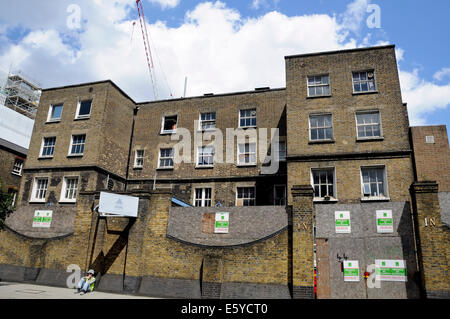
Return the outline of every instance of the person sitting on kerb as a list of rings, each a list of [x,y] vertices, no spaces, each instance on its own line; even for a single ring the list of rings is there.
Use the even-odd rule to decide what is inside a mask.
[[[94,270],[90,269],[88,272],[88,276],[82,278],[79,282],[77,286],[77,293],[79,293],[82,295],[83,295],[88,292],[92,292],[94,289],[95,282],[96,278],[94,276]],[[81,294],[80,292],[81,290]]]

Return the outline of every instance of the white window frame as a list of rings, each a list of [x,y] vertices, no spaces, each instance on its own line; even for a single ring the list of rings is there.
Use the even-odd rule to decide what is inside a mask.
[[[171,115],[166,115],[162,117],[161,129],[161,133],[159,134],[176,134],[177,129],[178,125],[178,121],[179,119],[178,114],[175,114]],[[169,117],[176,117],[176,121],[175,128],[170,130],[166,130],[164,129],[165,119]]]
[[[196,207],[212,207],[212,196],[213,188],[211,187],[196,187],[195,189],[194,187],[193,206]],[[206,198],[206,189],[209,189],[210,191],[209,196],[210,194],[210,199]],[[197,190],[201,190],[201,198],[199,199],[197,199]],[[206,206],[206,202],[209,201],[210,205],[208,206]],[[200,201],[200,206],[197,206],[197,202]]]
[[[57,140],[56,136],[46,136],[42,138],[41,146],[39,155],[40,154],[39,158],[53,158],[54,156],[55,151],[56,147],[56,140]],[[53,151],[52,155],[43,155],[45,140],[46,139],[54,139],[55,143],[52,147],[53,147]]]
[[[91,115],[92,111],[93,101],[93,99],[87,99],[83,100],[79,100],[77,106],[76,114],[75,119],[89,119]],[[85,115],[79,115],[81,104],[82,102],[86,102],[89,101],[91,102],[90,110],[89,114]]]
[[[306,77],[307,87],[307,96],[310,97],[324,97],[331,96],[331,87],[330,78],[329,74],[319,74],[317,75],[311,75]],[[329,93],[325,94],[324,93],[320,94],[310,95],[310,91],[309,89],[313,87],[315,88],[318,87],[328,87],[329,89]],[[327,84],[319,83],[321,84],[316,84],[315,82],[315,78],[317,77],[321,77],[321,82],[323,77],[328,77],[328,82]],[[308,79],[312,77],[314,77],[314,84],[310,84]]]
[[[287,189],[286,185],[282,184],[275,184],[273,190],[273,205],[276,206],[285,206],[287,202]],[[276,188],[279,187],[283,187],[284,189],[284,204],[277,204],[276,201]]]
[[[16,157],[14,162],[13,167],[12,174],[19,176],[22,176],[22,172],[24,163],[24,160]],[[16,163],[21,162],[18,164]]]
[[[256,186],[236,186],[236,193],[235,202],[235,206],[238,206],[238,200],[242,200],[242,203],[243,205],[240,206],[245,207],[257,206],[256,205],[256,197],[257,199],[256,192]],[[241,199],[238,198],[238,194],[239,188],[253,188],[254,190],[254,198],[249,197],[245,198],[241,198]],[[251,200],[253,199],[254,201],[254,205],[244,205],[244,204],[244,200]]]
[[[239,116],[238,127],[241,128],[256,128],[258,123],[257,114],[257,108],[255,107],[256,108],[252,108],[240,109],[239,112]],[[254,125],[245,126],[241,126],[241,119],[248,119],[246,118],[251,118],[249,119],[255,118],[256,124]],[[241,112],[243,111],[254,111],[255,113],[255,115],[253,116],[247,117],[241,117]]]
[[[196,167],[214,167],[215,148],[213,145],[207,145],[203,146],[198,146],[197,149],[196,163]],[[202,153],[202,156],[205,157],[211,157],[212,155],[212,159],[213,163],[211,164],[201,164],[200,161],[200,157]],[[212,148],[212,153],[206,153],[206,155],[203,155],[204,153],[199,152],[201,151],[199,150],[203,150],[206,148]]]
[[[362,140],[383,139],[383,128],[382,123],[381,112],[378,110],[365,110],[361,111],[356,111],[355,114],[356,131],[357,139]],[[358,124],[358,115],[363,114],[372,114],[374,113],[378,113],[379,123],[378,123],[380,130],[380,136],[364,137],[360,137],[359,134],[358,128],[361,126],[373,126],[376,124]]]
[[[309,128],[309,141],[312,142],[319,142],[334,141],[334,132],[333,117],[331,113],[322,113],[320,114],[311,114],[308,116]],[[331,126],[318,127],[314,127],[314,128],[311,126],[311,117],[318,117],[320,116],[329,116],[331,119],[330,124],[331,122]],[[322,129],[324,130],[328,129],[331,128],[332,136],[331,138],[317,139],[312,140],[312,129]]]
[[[158,164],[157,168],[160,169],[173,169],[174,167],[174,148],[172,147],[162,147],[164,148],[160,148],[158,154]],[[166,157],[162,158],[161,155],[161,151],[164,150],[168,150],[166,149],[171,149],[172,151],[172,157]],[[161,166],[161,159],[172,159],[172,166]]]
[[[49,108],[48,116],[47,117],[47,121],[48,123],[55,122],[60,122],[62,117],[62,114],[64,106],[63,102],[58,104],[51,104]],[[56,119],[52,118],[52,114],[55,106],[62,106],[61,117]]]
[[[59,202],[71,203],[75,203],[77,199],[79,187],[79,176],[64,176],[63,181],[63,183],[61,191],[60,198]],[[68,180],[76,180],[75,197],[76,198],[67,198],[66,195],[68,184]]]
[[[30,202],[36,202],[45,203],[47,195],[49,182],[49,177],[35,177],[33,182],[33,186],[30,198]],[[38,181],[40,180],[45,180],[47,181],[45,187],[46,185],[45,190],[43,187],[44,193],[44,194],[43,198],[39,198],[35,196],[38,190]]]
[[[351,77],[352,81],[352,86],[353,94],[363,94],[367,93],[378,92],[378,90],[376,78],[376,73],[374,69],[366,69],[368,70],[352,71]],[[354,88],[355,83],[361,83],[366,82],[366,83],[374,81],[374,88],[373,90],[361,91],[355,91],[355,86]],[[360,78],[360,74],[366,72],[367,80],[361,80]],[[358,73],[359,75],[359,81],[357,81],[355,82],[354,77],[354,73]],[[369,80],[368,77],[369,73],[373,73],[373,80]],[[369,84],[368,87],[369,89]]]
[[[361,166],[360,169],[361,194],[361,200],[364,201],[388,200],[390,200],[389,195],[388,188],[387,169],[386,165],[371,165],[367,166]],[[365,196],[364,191],[363,170],[364,169],[383,169],[383,176],[384,180],[383,182],[385,195],[381,196]],[[378,188],[378,181],[377,183],[377,190]],[[370,186],[370,181],[369,184]]]
[[[337,196],[337,185],[336,172],[336,168],[334,167],[315,167],[310,169],[310,179],[313,190],[314,201],[325,201],[327,202],[338,201]],[[314,172],[318,172],[319,171],[332,171],[333,175],[333,194],[332,196],[328,195],[330,199],[324,199],[327,197],[316,197],[315,192],[314,176]],[[321,183],[319,177],[319,192]],[[327,183],[327,193],[328,191],[328,187],[329,183]]]
[[[84,154],[86,147],[87,134],[72,134],[71,136],[69,148],[68,155],[69,156],[75,157],[80,156],[84,156]],[[84,135],[85,139],[84,137],[83,152],[81,153],[72,153],[72,148],[75,135],[76,136],[82,136]],[[81,145],[80,143],[79,145]]]
[[[257,148],[257,143],[255,142],[247,142],[243,143],[238,143],[237,146],[237,166],[256,166],[257,164],[258,157]],[[255,156],[255,162],[247,163],[240,163],[240,155],[243,154],[243,155],[248,154],[249,159],[250,157],[250,155],[254,154]],[[249,153],[242,153],[241,154],[239,145],[244,145],[244,149],[247,144],[249,145]],[[254,153],[252,152],[250,152],[250,145],[253,144],[255,145],[255,149]]]
[[[141,149],[137,149],[139,150],[135,150],[135,157],[134,164],[134,168],[143,168],[144,164],[145,150]],[[142,162],[142,164],[140,165],[138,164],[138,160],[141,160]],[[142,156],[139,156],[138,152],[142,152]]]
[[[206,112],[200,112],[199,117],[199,125],[198,130],[203,132],[204,131],[214,131],[217,129],[216,124],[217,115],[216,111],[210,111]],[[214,114],[214,120],[202,120],[202,115],[205,114]],[[202,125],[204,123],[214,123],[214,128],[203,128]]]

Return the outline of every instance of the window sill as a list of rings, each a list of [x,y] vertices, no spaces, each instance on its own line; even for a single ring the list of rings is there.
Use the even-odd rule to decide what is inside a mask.
[[[89,120],[90,118],[90,116],[86,117],[80,117],[74,118],[74,121],[76,121]]]
[[[135,170],[142,170],[143,168],[143,166],[136,166],[132,168]]]
[[[173,167],[159,167],[155,169],[158,170],[162,170],[160,171],[167,170],[172,170],[175,168]]]
[[[212,132],[217,131],[217,128],[211,128],[209,129],[198,129],[197,132],[202,132],[200,133],[208,132]]]
[[[11,172],[11,174],[17,176],[22,177],[22,174],[21,173]]]
[[[240,167],[255,167],[258,165],[256,164],[238,164],[235,166]]]
[[[243,127],[238,127],[238,129],[244,130],[252,128],[255,128],[256,130],[257,126],[245,126]]]
[[[385,201],[390,201],[390,197],[364,197],[366,198],[361,198],[361,202],[368,202]]]
[[[377,94],[379,93],[378,90],[376,90],[374,91],[358,92],[353,92],[352,95],[357,95],[372,94]]]
[[[176,130],[171,130],[173,131],[163,131],[159,134],[162,135],[169,135],[176,134]]]
[[[66,156],[69,158],[73,158],[82,157],[85,155],[83,154],[70,154]]]
[[[61,200],[57,203],[64,204],[76,204],[76,199],[75,201],[71,200]]]
[[[332,198],[328,199],[330,200],[326,200],[323,198],[314,198],[313,201],[315,203],[337,203],[338,201],[338,199]]]
[[[329,95],[325,95],[309,96],[305,97],[308,99],[323,98],[329,98],[333,96],[330,94]]]
[[[46,202],[45,200],[41,200],[43,201],[32,199],[34,200],[30,200],[29,203],[32,204],[45,204]]]
[[[51,156],[41,156],[37,158],[39,159],[37,160],[45,160],[52,159],[55,157]]]
[[[358,138],[357,137],[356,142],[368,142],[383,141],[384,139],[384,137],[375,137],[371,138]]]
[[[62,122],[61,121],[61,119],[57,119],[59,120],[49,120],[45,122],[45,124],[49,124]]]
[[[213,169],[214,167],[214,165],[197,165],[196,164],[195,169]]]
[[[312,144],[331,144],[335,143],[335,140],[333,139],[331,140],[323,140],[311,141],[311,140],[307,143],[311,145]]]

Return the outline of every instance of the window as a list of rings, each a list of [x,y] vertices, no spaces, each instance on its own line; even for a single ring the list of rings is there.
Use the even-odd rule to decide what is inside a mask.
[[[173,159],[173,150],[172,148],[169,148],[165,149],[160,149],[159,168],[173,168],[174,164]]]
[[[322,75],[320,76],[308,76],[308,97],[322,96],[326,96],[330,95],[330,91],[329,76],[327,75]]]
[[[12,195],[12,198],[11,207],[14,207],[16,203],[17,195],[17,189],[15,188],[9,188],[8,191],[8,195]]]
[[[56,141],[56,137],[44,137],[41,149],[41,157],[53,157],[55,148]]]
[[[335,198],[335,190],[334,169],[333,168],[329,169],[313,169],[311,170],[313,189],[314,187],[314,195],[315,199]]]
[[[237,187],[237,197],[236,206],[255,206],[255,187]]]
[[[240,128],[251,127],[256,127],[256,109],[249,109],[245,110],[240,110],[239,115],[239,126]]]
[[[136,150],[135,154],[135,158],[134,167],[137,168],[142,168],[144,164],[144,150]]]
[[[277,206],[285,206],[286,202],[286,186],[284,185],[274,185],[274,205]]]
[[[387,187],[386,182],[385,167],[365,167],[361,168],[362,184],[362,192],[364,197],[375,198],[387,198]]]
[[[256,159],[257,161],[256,152],[256,143],[246,143],[244,144],[239,144],[238,147],[238,165],[256,165]]]
[[[369,71],[357,72],[353,72],[353,77],[352,75],[353,83],[353,87],[354,93],[372,92],[376,92],[376,88],[375,75],[373,70]]]
[[[176,132],[177,124],[177,115],[173,115],[175,116],[167,116],[163,117],[162,129],[161,134],[171,134]]]
[[[49,122],[53,121],[57,121],[61,120],[62,112],[63,108],[63,104],[60,104],[56,105],[51,105],[49,111],[49,113],[47,121]]]
[[[211,207],[211,199],[212,189],[210,188],[196,188],[195,191],[195,198],[194,203],[195,207]]]
[[[21,176],[23,166],[24,162],[23,159],[17,158],[16,157],[14,164],[12,173]]]
[[[202,147],[198,147],[198,152],[197,165],[200,166],[213,166],[214,164],[214,147],[212,146],[204,146]]]
[[[69,155],[83,155],[85,146],[86,139],[86,135],[84,134],[82,135],[73,135],[72,138]]]
[[[286,161],[286,141],[279,141],[279,161]]]
[[[48,184],[48,178],[35,178],[34,184],[32,192],[31,201],[41,202],[45,202]]]
[[[333,140],[332,114],[325,114],[323,115],[310,115],[309,120],[310,118],[310,141],[324,141]]]
[[[88,100],[84,101],[80,101],[78,104],[77,110],[77,114],[76,118],[88,118],[90,117],[92,102],[92,100]]]
[[[75,202],[76,200],[77,193],[78,187],[78,177],[65,177],[63,183],[63,185],[61,193],[61,197],[60,201],[63,202]]]
[[[380,114],[377,110],[376,112],[370,112],[358,113],[356,114],[357,128],[357,137],[362,139],[371,138],[381,137],[381,127]]]
[[[200,130],[204,131],[205,130],[212,130],[216,128],[216,113],[214,112],[210,112],[208,113],[201,113],[200,115],[200,119],[199,123],[200,127]]]

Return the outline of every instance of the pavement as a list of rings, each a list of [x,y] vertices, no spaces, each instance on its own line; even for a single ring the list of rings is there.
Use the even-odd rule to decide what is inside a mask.
[[[76,293],[76,289],[62,288],[22,283],[0,282],[0,299],[158,299],[147,297],[119,294],[108,293],[96,291],[82,295]]]

